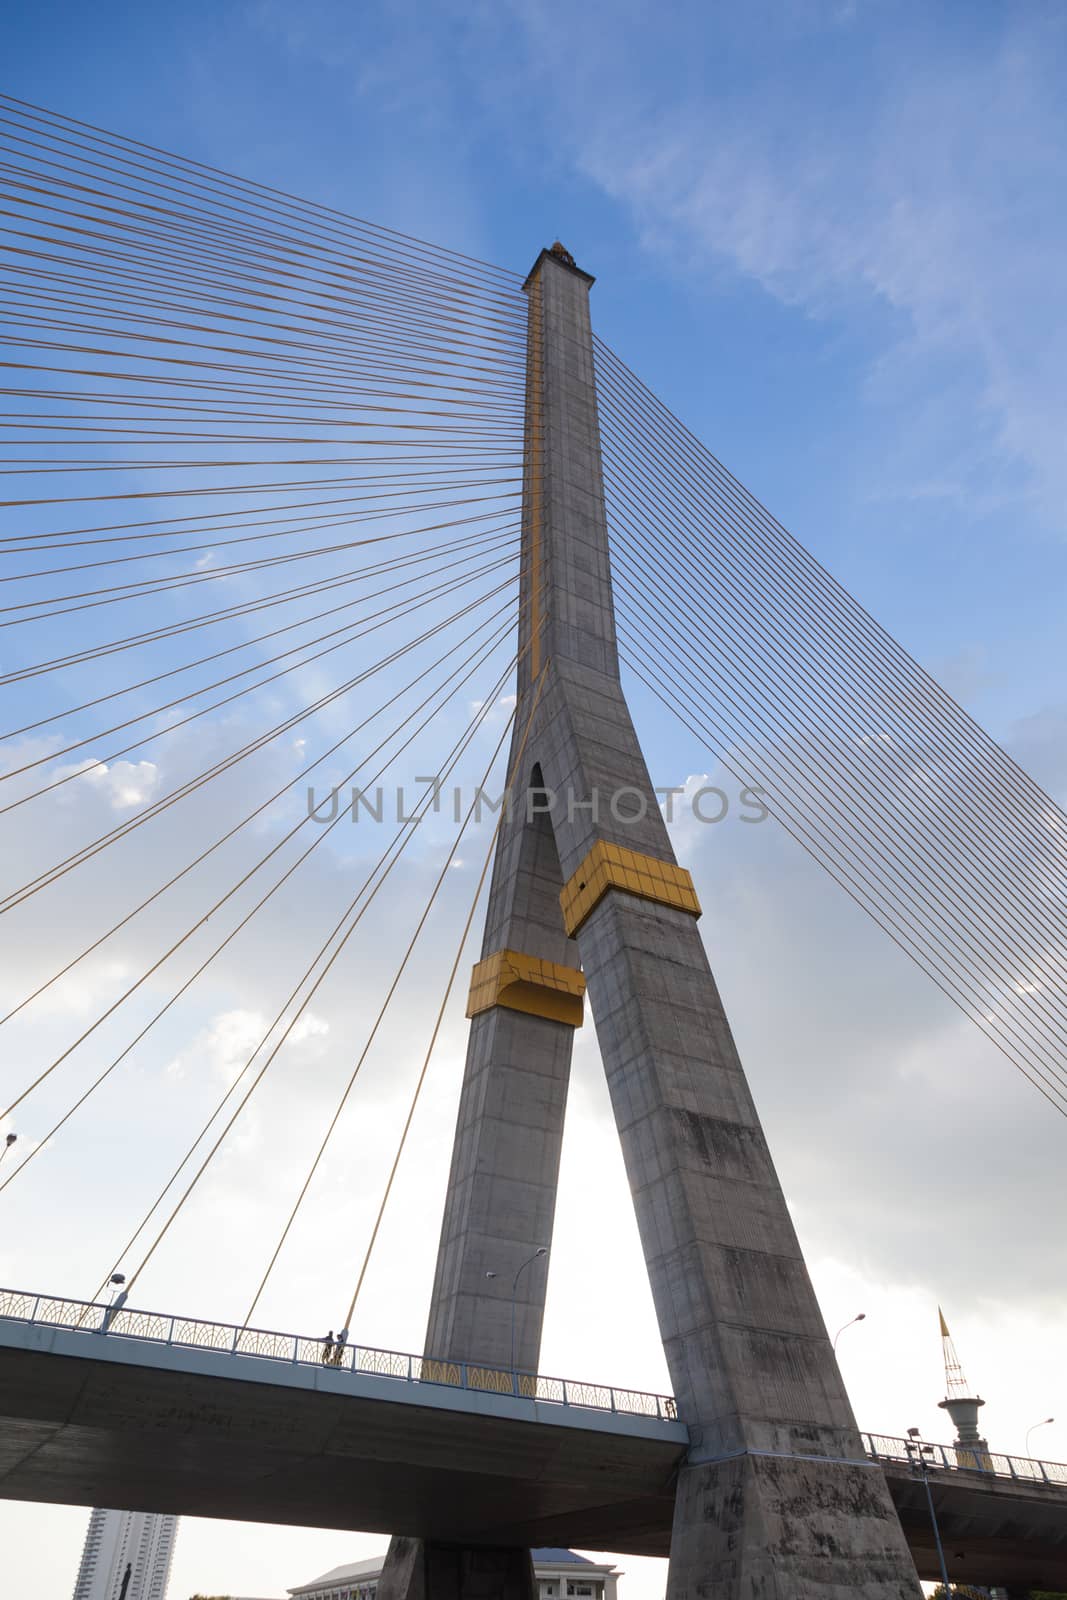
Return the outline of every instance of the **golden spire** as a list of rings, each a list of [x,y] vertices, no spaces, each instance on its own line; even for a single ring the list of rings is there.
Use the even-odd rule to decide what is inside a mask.
[[[939,1305],[938,1313],[943,1349],[946,1383],[946,1396],[950,1399],[962,1397],[970,1397],[971,1392],[956,1351],[942,1310]]]

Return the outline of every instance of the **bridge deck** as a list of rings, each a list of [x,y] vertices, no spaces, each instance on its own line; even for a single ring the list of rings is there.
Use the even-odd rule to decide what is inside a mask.
[[[666,1553],[673,1506],[672,1478],[687,1446],[687,1429],[677,1421],[510,1395],[222,1352],[176,1348],[92,1331],[0,1321],[0,1498],[166,1510],[180,1514],[535,1545],[568,1545]]]
[[[31,1320],[0,1310],[0,1498],[172,1512],[187,1515],[408,1534],[473,1543],[570,1546],[656,1556],[669,1554],[675,1474],[685,1457],[688,1432],[659,1397],[505,1374],[515,1393],[462,1385],[457,1372],[429,1363],[408,1379],[407,1357],[396,1358],[396,1377],[350,1367],[336,1370],[317,1361],[189,1347],[97,1327],[56,1325]],[[938,1451],[929,1474],[952,1578],[962,1583],[1067,1588],[1067,1469],[998,1457],[983,1472],[954,1469],[950,1452]],[[921,1576],[938,1577],[925,1491],[905,1455],[906,1443],[867,1435],[872,1471],[884,1471]],[[461,1376],[479,1386],[494,1375],[475,1369]],[[540,1384],[569,1400],[535,1398]],[[591,1403],[572,1403],[572,1390]]]

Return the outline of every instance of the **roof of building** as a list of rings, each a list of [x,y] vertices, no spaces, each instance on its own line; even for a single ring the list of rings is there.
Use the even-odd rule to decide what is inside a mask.
[[[549,1565],[567,1563],[595,1565],[590,1559],[566,1548],[545,1547],[532,1550],[531,1554],[535,1565]]]
[[[384,1564],[385,1557],[384,1553],[378,1556],[358,1562],[341,1565],[322,1574],[307,1583],[288,1590],[289,1595],[295,1595],[351,1580],[356,1580],[379,1575]]]
[[[384,1554],[358,1562],[341,1565],[322,1574],[307,1583],[287,1590],[290,1596],[297,1596],[347,1583],[379,1577],[386,1558]],[[553,1547],[533,1549],[531,1553],[535,1566],[553,1566],[566,1564],[583,1565],[593,1567],[602,1566],[607,1571],[613,1570],[610,1563],[599,1564],[569,1549]]]

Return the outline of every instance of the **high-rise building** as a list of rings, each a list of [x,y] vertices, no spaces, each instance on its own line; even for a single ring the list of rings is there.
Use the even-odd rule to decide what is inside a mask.
[[[99,1508],[92,1511],[72,1600],[120,1600],[126,1569],[130,1566],[130,1578],[124,1600],[165,1600],[178,1522],[177,1516],[132,1512]]]

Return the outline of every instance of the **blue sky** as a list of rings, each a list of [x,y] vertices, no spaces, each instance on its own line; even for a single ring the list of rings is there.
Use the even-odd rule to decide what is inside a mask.
[[[1067,790],[1064,650],[1067,326],[1063,318],[1066,18],[1057,5],[911,5],[878,0],[757,0],[752,5],[343,3],[73,6],[44,0],[6,24],[4,88],[30,100],[520,271],[557,235],[596,277],[596,330],[920,661],[1062,801]],[[1067,1410],[1051,1389],[1067,1327],[1067,1305],[1033,1217],[1062,1215],[1061,1136],[1034,1097],[775,830],[726,827],[676,837],[708,908],[703,927],[830,1321],[866,1306],[869,1320],[842,1347],[860,1421],[895,1432],[917,1419],[937,1433],[938,1350],[925,1321],[939,1295],[954,1300],[958,1343],[992,1401],[985,1417],[1012,1449],[1035,1418]],[[545,1365],[654,1386],[663,1374],[631,1223],[617,1211],[623,1181],[590,1040],[581,1044],[560,1214],[586,1219],[555,1251]],[[269,1594],[376,1546],[321,1534],[264,1536],[188,1525],[171,1596],[224,1586]],[[198,1056],[225,1074],[271,996],[269,977],[230,970],[205,999],[194,1038],[173,1032],[117,1124],[97,1125],[121,1153],[165,1084],[193,1076]],[[411,1250],[409,1283],[383,1283],[374,1336],[405,1347],[418,1344],[434,1238],[409,1247],[402,1224],[432,1205],[443,1158],[428,1126],[413,1153],[431,1176],[396,1225],[395,1250]],[[65,1592],[85,1515],[39,1511],[32,1540],[23,1512],[0,1506],[6,1560],[36,1570],[45,1533],[51,1592]],[[708,758],[634,701],[655,778],[679,783]],[[225,1263],[177,1263],[158,1294],[229,1317]],[[22,1283],[45,1261],[52,1277],[77,1270],[76,1241],[37,1238],[5,1241],[0,1276]],[[235,1171],[215,1196],[238,1243],[256,1222],[247,1176]],[[567,1317],[589,1276],[580,1238],[601,1240],[599,1311]],[[976,1219],[950,1181],[963,1149],[989,1203]],[[362,1179],[337,1171],[327,1192],[337,1216],[364,1202]],[[629,1562],[632,1600],[654,1600],[663,1577]],[[277,1319],[320,1306],[311,1269]],[[248,1136],[253,1161],[275,1160],[267,1116]],[[109,1238],[122,1223],[127,1197],[98,1194]],[[898,1198],[916,1188],[936,1197],[939,1226]],[[434,1090],[430,1114],[447,1126],[453,1088]],[[1067,1427],[1046,1430],[1048,1455],[1067,1460]],[[311,1062],[325,1037],[310,1030],[302,1046]],[[447,1045],[452,1068],[463,1058],[458,1029]],[[373,1116],[396,1109],[383,1083]],[[838,1193],[824,1180],[829,1149]],[[323,1021],[344,1030],[341,1005]]]
[[[1063,359],[1057,200],[1062,185],[1064,20],[1058,7],[786,3],[743,7],[609,5],[262,5],[33,7],[9,35],[8,82],[28,97],[520,270],[557,233],[597,276],[597,329],[923,662],[935,664],[993,729],[1061,698],[1059,545],[1064,471],[1056,415]]]

